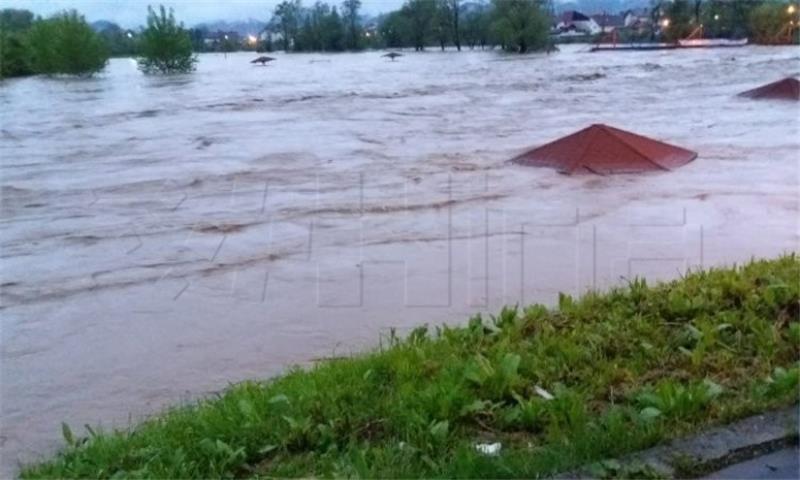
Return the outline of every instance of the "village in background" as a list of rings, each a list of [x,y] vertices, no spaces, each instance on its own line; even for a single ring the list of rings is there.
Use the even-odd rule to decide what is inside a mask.
[[[514,2],[446,0],[407,0],[399,10],[373,16],[365,14],[360,0],[346,0],[339,6],[320,1],[306,5],[299,0],[286,0],[271,9],[265,6],[265,20],[219,21],[199,24],[187,29],[194,52],[275,51],[299,52],[304,51],[330,52],[388,48],[395,49],[478,49],[497,48],[522,52],[525,47],[506,40],[516,34],[505,24],[528,22],[517,26],[540,39],[527,49],[540,49],[543,40],[551,50],[559,43],[676,43],[682,39],[721,38],[760,44],[798,44],[798,7],[790,2],[767,0],[706,0],[574,2],[530,1],[537,6],[537,18],[518,19],[520,10]],[[104,41],[111,56],[136,56],[144,27],[126,28],[107,20],[96,20],[90,25]],[[7,9],[0,11],[0,34],[8,52],[14,52],[15,41],[24,45],[24,33],[37,19],[31,11]],[[8,68],[3,76],[15,76]]]

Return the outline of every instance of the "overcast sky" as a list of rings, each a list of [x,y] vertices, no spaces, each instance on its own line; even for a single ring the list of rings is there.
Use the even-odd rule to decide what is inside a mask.
[[[24,8],[45,16],[61,10],[73,8],[85,15],[88,21],[105,20],[113,21],[128,29],[145,24],[147,4],[162,4],[175,10],[176,18],[188,26],[207,21],[220,20],[246,20],[250,18],[264,21],[268,20],[273,8],[280,0],[145,0],[1,0],[0,5],[4,8]],[[362,0],[364,13],[374,14],[395,9],[402,5],[402,0]],[[341,0],[326,0],[331,4],[339,4]],[[313,0],[305,0],[304,4],[311,5]]]

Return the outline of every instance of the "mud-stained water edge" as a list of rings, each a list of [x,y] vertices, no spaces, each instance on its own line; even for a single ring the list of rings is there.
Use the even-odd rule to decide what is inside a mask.
[[[498,310],[503,304],[552,303],[560,290],[573,293],[616,285],[637,274],[655,280],[675,277],[688,268],[725,264],[798,250],[800,120],[796,103],[759,102],[737,98],[735,93],[800,72],[798,49],[755,47],[739,49],[589,54],[584,46],[571,46],[554,55],[515,57],[483,52],[409,54],[392,63],[373,53],[330,55],[281,55],[268,67],[252,67],[246,54],[202,55],[197,74],[153,79],[140,75],[131,59],[113,59],[104,74],[89,80],[31,78],[0,82],[0,279],[2,327],[0,444],[3,476],[13,475],[19,463],[50,454],[60,445],[60,422],[123,427],[158,409],[223,389],[229,382],[275,375],[290,365],[373,347],[388,329],[466,320],[471,313]],[[697,160],[674,172],[643,175],[565,177],[551,171],[511,165],[507,160],[525,149],[601,121],[700,152]]]

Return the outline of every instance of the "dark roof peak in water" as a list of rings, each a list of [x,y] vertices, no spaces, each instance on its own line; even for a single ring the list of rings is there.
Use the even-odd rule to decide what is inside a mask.
[[[800,80],[793,77],[789,77],[740,93],[740,96],[756,99],[775,99],[800,101]]]
[[[598,123],[517,156],[512,161],[520,165],[550,167],[566,174],[583,173],[607,174],[620,173],[634,173],[671,170],[690,162],[697,157],[697,153],[692,151],[607,125]]]

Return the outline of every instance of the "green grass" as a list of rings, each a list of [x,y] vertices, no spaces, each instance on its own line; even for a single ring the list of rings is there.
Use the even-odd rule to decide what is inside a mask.
[[[125,431],[97,432],[90,429],[80,439],[65,426],[66,448],[51,460],[23,468],[22,477],[135,477],[139,478],[344,476],[365,477],[538,477],[648,447],[662,440],[798,401],[800,325],[800,260],[792,255],[769,261],[756,261],[738,268],[693,273],[678,281],[650,286],[642,279],[604,294],[588,294],[577,300],[562,294],[557,310],[535,305],[520,311],[508,308],[491,318],[474,317],[465,327],[417,328],[404,340],[391,335],[378,350],[349,358],[321,363],[309,370],[295,369],[270,381],[238,383],[214,398],[169,410]],[[501,442],[501,452],[491,457],[476,450],[476,442]]]

